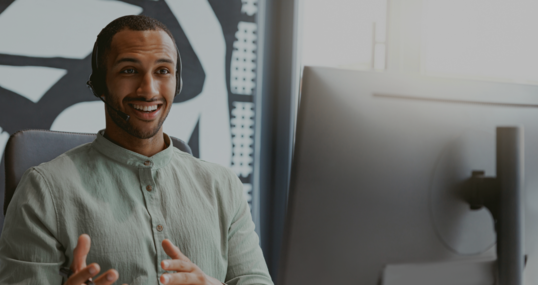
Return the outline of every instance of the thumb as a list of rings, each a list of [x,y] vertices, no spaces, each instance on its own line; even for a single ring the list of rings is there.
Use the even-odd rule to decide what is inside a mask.
[[[73,253],[73,262],[71,266],[71,269],[74,273],[79,271],[86,267],[86,259],[90,249],[91,241],[90,237],[86,234],[83,234],[79,236],[78,241]]]

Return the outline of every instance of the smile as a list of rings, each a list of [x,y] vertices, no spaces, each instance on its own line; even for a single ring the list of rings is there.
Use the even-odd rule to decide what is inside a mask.
[[[158,109],[158,105],[148,105],[150,106],[137,105],[133,104],[132,107],[138,110],[147,112],[151,112]]]
[[[152,104],[129,104],[133,111],[132,114],[139,119],[145,121],[150,121],[155,119],[160,115],[163,104],[154,103]]]

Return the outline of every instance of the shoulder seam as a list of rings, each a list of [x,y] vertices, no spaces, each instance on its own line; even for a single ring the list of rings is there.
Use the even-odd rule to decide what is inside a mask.
[[[57,226],[57,230],[56,234],[57,238],[59,236],[60,226],[60,225],[58,217],[58,213],[55,201],[50,189],[52,189],[51,188],[48,181],[37,167],[33,167],[32,170],[34,170],[41,178],[45,183],[47,189],[46,190],[51,199],[55,214],[55,218]]]
[[[63,158],[68,157],[67,153],[71,154],[75,154],[79,153],[84,150],[82,149],[85,147],[89,147],[87,148],[93,149],[92,144],[92,142],[88,142],[75,147],[64,152],[55,157],[49,161],[44,162],[41,164],[47,165],[52,162]],[[39,172],[40,174],[43,178],[44,180],[44,177],[40,171]],[[33,168],[40,166],[41,165],[38,165]]]

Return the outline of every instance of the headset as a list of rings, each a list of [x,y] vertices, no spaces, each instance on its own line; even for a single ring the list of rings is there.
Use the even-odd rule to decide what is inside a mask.
[[[92,72],[89,79],[86,84],[95,97],[100,99],[109,107],[117,113],[121,117],[126,121],[129,121],[130,116],[118,110],[113,107],[101,97],[106,92],[106,86],[105,77],[102,71],[99,70],[98,59],[98,41],[96,41],[93,48],[92,55]],[[182,75],[182,62],[179,50],[176,45],[177,56],[176,77],[176,89],[175,96],[180,94],[183,86]]]

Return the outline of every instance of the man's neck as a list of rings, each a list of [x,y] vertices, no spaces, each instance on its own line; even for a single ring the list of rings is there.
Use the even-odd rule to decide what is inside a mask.
[[[105,138],[118,145],[124,148],[148,157],[150,157],[158,153],[166,148],[168,144],[165,140],[162,128],[152,137],[147,139],[141,139],[133,136],[123,131],[112,131],[107,128],[104,133]]]

